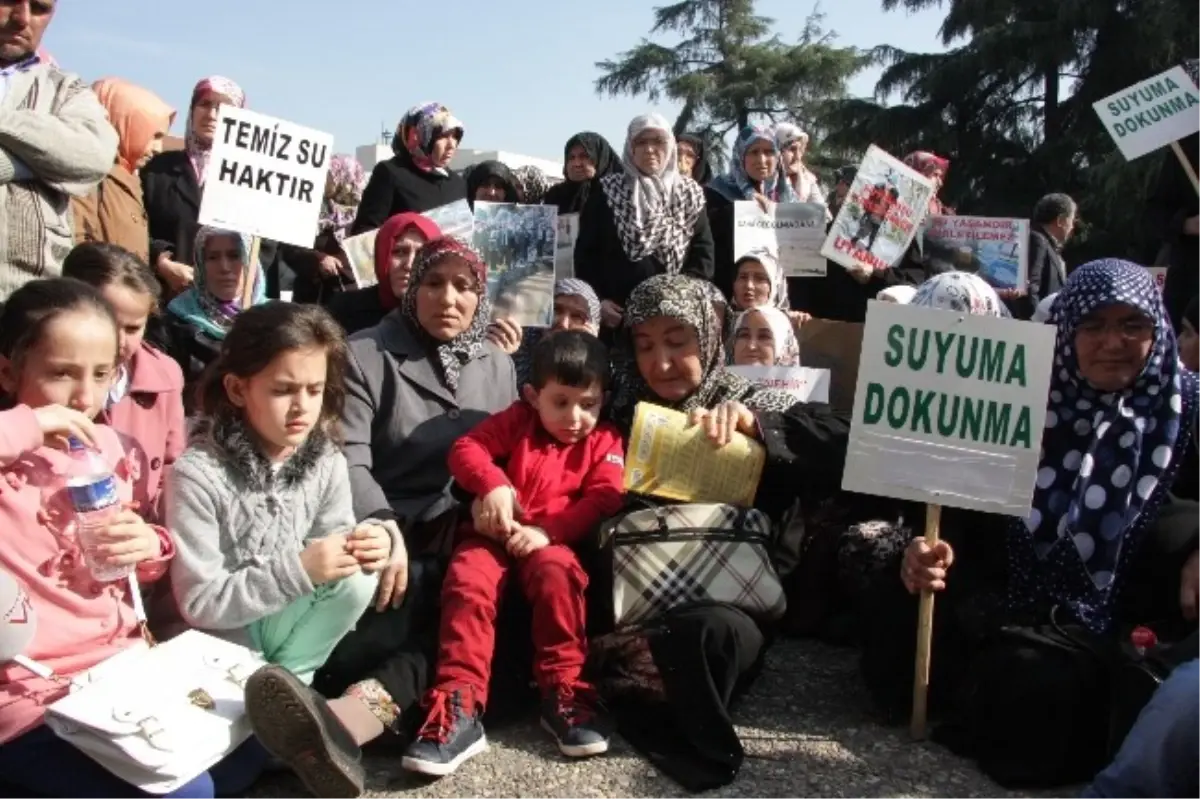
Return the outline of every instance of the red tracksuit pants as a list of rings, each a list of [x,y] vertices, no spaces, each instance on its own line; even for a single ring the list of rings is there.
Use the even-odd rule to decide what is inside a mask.
[[[500,598],[513,571],[532,610],[533,668],[535,681],[543,692],[559,684],[573,685],[579,680],[586,660],[585,599],[587,576],[572,549],[554,543],[520,560],[511,557],[500,542],[474,534],[457,544],[443,582],[436,688],[447,691],[459,686],[470,686],[481,705],[486,705],[495,637],[495,626]]]

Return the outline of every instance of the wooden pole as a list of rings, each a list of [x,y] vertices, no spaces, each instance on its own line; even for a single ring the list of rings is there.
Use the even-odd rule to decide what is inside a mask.
[[[241,309],[245,310],[251,306],[253,302],[255,287],[261,268],[259,263],[261,242],[260,237],[254,235],[245,267],[245,280],[241,300]]]
[[[922,740],[926,737],[927,715],[927,703],[930,669],[933,616],[935,594],[931,591],[927,590],[922,592],[919,605],[916,654],[910,731],[913,740]],[[926,508],[926,518],[924,538],[927,545],[932,549],[938,542],[939,538],[941,505],[929,504]]]
[[[1178,141],[1174,141],[1170,145],[1179,162],[1187,174],[1194,189],[1200,194],[1200,178],[1190,162]]]

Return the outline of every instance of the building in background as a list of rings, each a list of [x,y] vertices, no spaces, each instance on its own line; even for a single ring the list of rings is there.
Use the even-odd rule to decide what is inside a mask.
[[[390,146],[382,143],[374,143],[367,145],[363,145],[356,148],[355,155],[356,158],[366,172],[370,175],[376,164],[392,158],[394,154]]]

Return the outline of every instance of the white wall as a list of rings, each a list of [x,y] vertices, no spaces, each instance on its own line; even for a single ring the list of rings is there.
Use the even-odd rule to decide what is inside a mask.
[[[369,174],[377,163],[390,159],[394,154],[390,147],[382,144],[371,144],[357,147],[355,153],[355,157],[362,166],[365,171]]]

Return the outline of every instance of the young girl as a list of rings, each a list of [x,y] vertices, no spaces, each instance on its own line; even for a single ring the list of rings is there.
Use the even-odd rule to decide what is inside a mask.
[[[32,281],[11,295],[0,314],[0,383],[7,409],[0,413],[0,567],[25,588],[38,621],[37,632],[25,655],[53,670],[60,677],[70,679],[140,641],[128,582],[97,583],[79,550],[74,512],[63,485],[72,460],[65,451],[67,437],[74,437],[97,452],[112,467],[122,500],[132,499],[128,467],[115,431],[93,421],[103,408],[118,362],[118,331],[113,312],[100,292],[80,281],[61,279]],[[12,663],[0,664],[0,775],[19,795],[76,796],[114,796],[139,794],[43,725],[44,708],[66,695],[62,683],[42,679]],[[163,576],[174,549],[165,529],[148,525],[137,513],[125,508],[100,532],[93,556],[101,565],[135,566],[138,582],[149,583]],[[214,796],[213,779],[207,773],[179,789],[173,796]],[[255,774],[232,775],[222,789],[240,793]]]
[[[271,303],[241,312],[226,337],[219,356],[205,378],[200,397],[202,415],[189,445],[168,477],[167,518],[179,551],[171,567],[172,588],[183,618],[193,626],[250,646],[307,684],[345,634],[354,628],[376,592],[377,574],[403,546],[396,523],[369,519],[356,526],[347,464],[337,445],[345,393],[343,378],[348,355],[342,332],[327,312],[317,306]],[[298,752],[278,734],[280,714],[296,710],[248,695],[248,711],[262,744],[293,766],[304,780],[313,751]],[[332,795],[327,784],[310,785],[317,795]]]
[[[159,306],[161,287],[148,265],[128,250],[112,244],[87,243],[75,247],[63,262],[63,275],[84,281],[99,289],[115,313],[118,326],[118,366],[104,405],[104,420],[127,438],[124,443],[134,485],[133,497],[141,514],[150,521],[160,521],[163,478],[185,447],[185,432],[182,372],[175,361],[144,342],[147,321]]]

